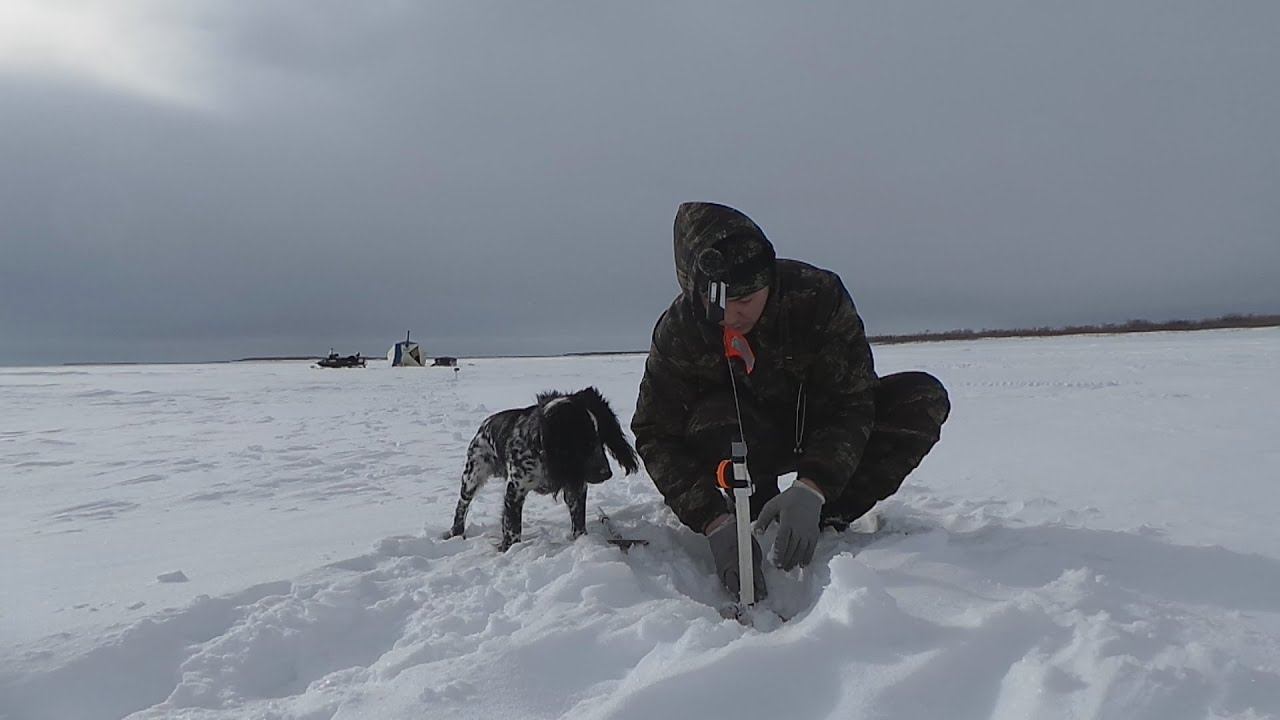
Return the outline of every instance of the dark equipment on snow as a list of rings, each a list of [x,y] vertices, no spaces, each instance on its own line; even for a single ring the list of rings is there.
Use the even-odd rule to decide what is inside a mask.
[[[324,368],[351,368],[358,367],[362,368],[366,367],[366,360],[360,353],[343,357],[340,356],[331,350],[330,354],[325,358],[317,361],[318,366]]]
[[[624,553],[632,547],[637,545],[642,546],[648,545],[648,541],[643,539],[627,538],[621,535],[614,526],[610,517],[602,510],[598,510],[598,520],[603,527],[606,534],[606,540],[611,544],[618,546]]]

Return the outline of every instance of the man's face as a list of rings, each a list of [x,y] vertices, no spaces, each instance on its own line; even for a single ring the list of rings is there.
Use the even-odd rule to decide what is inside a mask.
[[[761,317],[768,299],[769,287],[767,286],[747,295],[727,299],[725,307],[725,318],[720,324],[743,334],[749,333]]]

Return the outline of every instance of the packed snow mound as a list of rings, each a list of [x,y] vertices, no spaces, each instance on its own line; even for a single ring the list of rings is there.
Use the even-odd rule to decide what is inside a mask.
[[[596,528],[575,543],[552,532],[498,555],[489,536],[447,541],[418,536],[386,537],[372,552],[340,561],[289,582],[270,583],[222,598],[204,598],[117,631],[75,660],[6,682],[7,711],[15,718],[288,718],[423,717],[632,718],[681,717],[709,706],[729,717],[1073,718],[1272,717],[1280,707],[1280,678],[1270,664],[1280,653],[1273,622],[1280,610],[1280,562],[1214,548],[1180,547],[1153,536],[1055,527],[1013,528],[992,523],[976,531],[951,531],[918,518],[889,520],[876,535],[826,533],[816,565],[790,576],[769,568],[772,596],[757,611],[753,628],[722,619],[716,607],[727,600],[709,578],[710,566],[690,532],[674,526],[629,520],[623,531],[650,541],[623,553]]]

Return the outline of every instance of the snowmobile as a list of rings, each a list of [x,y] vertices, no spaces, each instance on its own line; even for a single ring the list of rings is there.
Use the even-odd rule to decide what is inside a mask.
[[[360,353],[343,357],[339,356],[336,352],[332,352],[325,358],[317,361],[318,367],[333,368],[337,368],[366,367],[366,360]]]

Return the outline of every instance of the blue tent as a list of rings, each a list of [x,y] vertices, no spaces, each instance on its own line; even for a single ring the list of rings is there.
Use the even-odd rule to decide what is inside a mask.
[[[392,367],[424,367],[427,363],[420,347],[417,343],[411,341],[407,331],[405,341],[397,342],[387,355]]]

